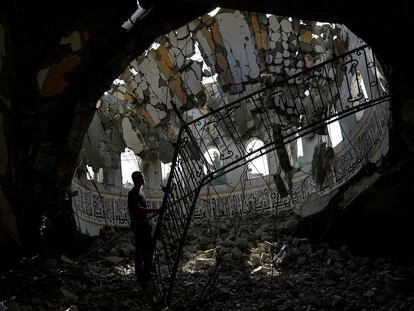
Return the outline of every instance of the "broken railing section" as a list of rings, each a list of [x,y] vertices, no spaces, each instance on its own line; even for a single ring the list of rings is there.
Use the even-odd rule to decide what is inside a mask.
[[[195,146],[192,134],[187,128],[183,127],[180,131],[169,179],[167,185],[164,189],[165,193],[162,205],[162,211],[158,220],[155,235],[157,242],[155,249],[155,263],[153,267],[155,273],[154,294],[157,299],[159,304],[166,305],[171,302],[173,286],[179,265],[181,262],[181,257],[187,231],[194,211],[194,207],[204,178],[203,169],[204,160],[200,153],[200,149]]]
[[[160,305],[169,305],[173,299],[173,291],[187,232],[201,187],[210,181],[242,166],[258,157],[270,152],[276,153],[281,171],[287,175],[292,171],[285,145],[304,135],[313,132],[326,133],[325,127],[329,123],[389,99],[388,87],[379,80],[379,69],[376,65],[374,56],[369,46],[363,46],[344,54],[333,58],[314,67],[210,112],[187,124],[183,124],[179,133],[173,162],[162,205],[162,211],[158,220],[155,236],[157,241],[153,268],[156,276],[154,294]],[[219,157],[223,164],[218,170],[211,166],[203,155],[211,146],[219,151]],[[312,169],[318,182],[323,183],[326,175],[325,163],[313,163]],[[264,143],[263,147],[253,150],[246,148],[248,137],[259,137]],[[323,154],[327,162],[331,157],[330,147],[323,145],[316,151]],[[276,176],[276,183],[281,185],[281,180]]]

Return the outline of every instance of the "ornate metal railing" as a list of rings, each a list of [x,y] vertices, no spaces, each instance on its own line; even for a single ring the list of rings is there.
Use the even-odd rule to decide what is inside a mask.
[[[276,151],[283,170],[288,171],[290,166],[282,163],[284,145],[302,136],[315,131],[323,132],[327,124],[389,99],[388,87],[384,82],[371,49],[366,45],[342,55],[336,56],[329,60],[240,99],[217,109],[187,124],[183,123],[179,133],[174,157],[162,205],[162,211],[159,216],[155,232],[156,241],[153,266],[154,280],[153,295],[158,306],[170,305],[174,296],[174,288],[188,229],[191,221],[200,189],[210,181],[235,169],[271,151]],[[218,170],[209,164],[213,161],[207,151],[211,146],[219,150],[219,158],[223,164]],[[252,136],[260,137],[264,144],[261,148],[246,150],[247,138]]]

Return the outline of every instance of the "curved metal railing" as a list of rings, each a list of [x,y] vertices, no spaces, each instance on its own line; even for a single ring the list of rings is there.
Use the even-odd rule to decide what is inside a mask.
[[[188,229],[191,222],[199,192],[203,186],[212,180],[229,172],[269,152],[275,151],[279,158],[286,154],[284,146],[300,137],[315,131],[324,132],[326,125],[330,123],[387,100],[390,96],[386,83],[382,77],[380,69],[370,48],[364,45],[345,54],[337,56],[310,69],[289,77],[272,85],[219,108],[187,124],[182,124],[175,147],[175,153],[167,185],[164,190],[164,197],[154,236],[156,241],[153,264],[154,282],[152,289],[157,306],[169,306],[173,301],[173,292]],[[218,170],[209,164],[214,159],[207,159],[210,155],[206,152],[212,146],[219,151],[219,159],[224,163]],[[261,148],[246,150],[247,138],[253,134],[263,140],[264,144]],[[286,171],[290,170],[289,165],[281,168]]]

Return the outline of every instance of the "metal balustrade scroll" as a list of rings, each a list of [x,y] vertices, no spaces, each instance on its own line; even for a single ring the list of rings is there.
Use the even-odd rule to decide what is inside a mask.
[[[177,273],[182,262],[182,255],[187,232],[192,219],[199,193],[202,187],[212,180],[238,168],[265,154],[276,150],[304,135],[323,130],[328,124],[389,99],[388,87],[383,80],[371,49],[365,45],[344,54],[333,58],[285,79],[208,113],[186,124],[182,124],[175,147],[175,153],[162,205],[155,232],[155,246],[153,266],[154,279],[153,286],[153,295],[158,306],[169,306],[174,298],[173,290],[177,282]],[[218,170],[209,164],[213,160],[205,157],[212,157],[207,151],[211,146],[219,151],[219,158],[223,164]],[[253,134],[264,142],[263,146],[255,150],[246,148],[248,137]]]

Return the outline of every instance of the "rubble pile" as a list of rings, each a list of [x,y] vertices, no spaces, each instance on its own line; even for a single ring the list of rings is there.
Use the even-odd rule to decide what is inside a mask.
[[[245,217],[236,217],[217,222],[194,222],[189,230],[182,268],[178,271],[172,310],[319,310],[414,310],[414,262],[397,265],[389,258],[373,258],[353,256],[347,246],[332,250],[326,243],[312,243],[305,238],[295,236],[299,221],[289,214],[276,216],[270,215],[249,215]],[[0,303],[0,310],[26,311],[45,310],[151,310],[149,299],[145,291],[134,283],[134,248],[131,235],[127,235],[79,263],[69,266],[64,273],[56,274],[57,269],[71,262],[67,257],[61,257],[62,262],[51,259],[22,263],[15,271],[1,277],[0,284],[1,299],[8,299],[4,304]],[[210,287],[206,287],[211,271],[220,271]]]
[[[201,224],[192,228],[189,233],[191,237],[186,253],[187,261],[183,266],[183,286],[177,289],[177,293],[189,297],[202,290],[206,280],[200,277],[202,271],[207,275],[217,264],[222,270],[214,285],[209,298],[204,301],[204,310],[366,310],[414,310],[414,262],[399,265],[386,258],[373,258],[352,256],[347,245],[337,249],[332,249],[325,243],[312,243],[305,238],[291,236],[299,222],[290,215],[274,218],[266,216],[257,217],[257,215],[236,220],[229,219],[216,225],[212,224]],[[197,279],[200,285],[194,290]],[[216,242],[215,247],[209,248]]]
[[[0,310],[19,311],[74,311],[81,310],[94,311],[99,310],[103,311],[126,310],[152,310],[145,291],[135,283],[134,268],[134,248],[132,234],[127,234],[125,237],[103,248],[99,249],[96,253],[76,264],[66,256],[62,256],[58,259],[26,259],[19,263],[14,271],[2,276],[0,280]],[[90,248],[100,244],[105,239],[99,238]],[[9,300],[3,304],[3,310],[1,302],[4,298]],[[60,268],[65,272],[58,273]]]

